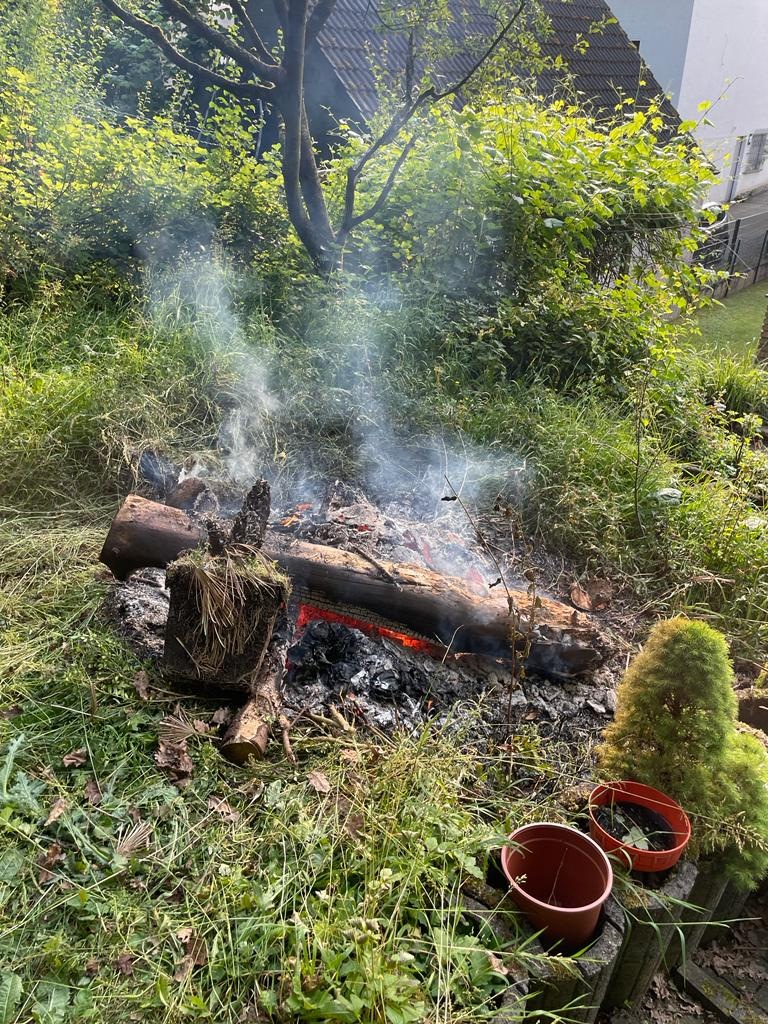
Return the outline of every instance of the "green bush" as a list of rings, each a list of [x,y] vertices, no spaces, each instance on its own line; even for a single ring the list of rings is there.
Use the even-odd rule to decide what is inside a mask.
[[[753,737],[736,732],[737,701],[732,687],[733,675],[724,636],[704,623],[677,617],[655,625],[642,652],[634,660],[617,689],[617,715],[605,731],[603,742],[598,751],[600,773],[609,780],[630,779],[654,786],[680,802],[693,818],[692,850],[699,856],[714,856],[734,880],[748,887],[768,873],[768,756]]]
[[[621,391],[624,373],[642,354],[667,348],[680,328],[665,317],[673,310],[684,315],[697,303],[702,275],[688,258],[696,237],[696,206],[709,172],[683,135],[662,145],[663,123],[656,108],[641,112],[624,103],[608,127],[561,102],[545,107],[518,94],[501,104],[496,99],[455,112],[451,108],[434,112],[376,221],[359,241],[359,255],[366,268],[399,269],[418,289],[439,291],[451,305],[470,360],[480,307],[483,332],[495,334],[511,374],[533,367],[558,383],[600,377]],[[375,195],[390,168],[384,159],[361,186],[360,206]],[[348,151],[332,164],[336,204],[341,204]]]

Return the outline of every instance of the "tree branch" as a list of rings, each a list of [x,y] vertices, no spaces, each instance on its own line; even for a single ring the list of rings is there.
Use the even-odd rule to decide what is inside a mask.
[[[520,0],[517,8],[465,75],[440,92],[433,85],[424,90],[414,99],[407,98],[406,104],[392,119],[388,126],[348,170],[341,224],[337,236],[337,241],[343,244],[350,232],[359,224],[375,215],[386,200],[394,184],[397,175],[415,142],[415,135],[406,144],[391,171],[379,196],[369,209],[356,217],[354,211],[357,183],[368,162],[385,146],[395,141],[399,133],[421,108],[431,101],[436,102],[458,93],[490,58],[501,44],[525,9],[528,0]]]
[[[171,16],[181,21],[188,30],[234,60],[243,70],[250,71],[274,84],[279,84],[281,68],[272,62],[266,63],[249,50],[243,47],[224,32],[214,28],[179,0],[160,0],[161,7]]]
[[[434,93],[432,98],[437,101],[457,93],[472,79],[477,72],[490,58],[498,48],[509,33],[523,12],[529,0],[521,0],[512,16],[504,25],[494,38],[488,47],[463,78],[454,83],[444,91]]]
[[[264,87],[251,82],[243,82],[232,79],[211,70],[191,59],[176,48],[165,35],[160,27],[122,7],[116,0],[100,0],[106,10],[121,20],[126,26],[135,30],[154,43],[172,63],[196,77],[239,96],[250,98],[262,96],[265,91]]]
[[[243,29],[245,39],[255,51],[259,58],[268,64],[275,63],[273,56],[269,51],[260,36],[247,12],[245,7],[240,0],[227,0],[228,3],[235,17],[239,19]]]
[[[493,54],[510,31],[524,10],[528,0],[521,0],[514,13],[497,34],[483,53],[463,77],[442,91],[437,91],[433,85],[422,91],[418,96],[396,113],[389,125],[368,148],[348,171],[347,186],[345,192],[345,205],[343,223],[351,223],[356,183],[366,165],[382,147],[394,141],[401,130],[428,101],[435,102],[456,94],[468,83],[481,67]]]
[[[317,0],[315,5],[308,20],[306,36],[306,42],[307,46],[311,45],[315,40],[335,8],[337,0]]]
[[[354,189],[352,193],[352,206],[348,211],[346,207],[342,224],[337,234],[337,244],[340,248],[344,245],[349,234],[356,227],[375,216],[386,202],[393,187],[400,170],[416,142],[415,134],[406,143],[394,164],[380,193],[370,207],[358,215],[354,217]]]

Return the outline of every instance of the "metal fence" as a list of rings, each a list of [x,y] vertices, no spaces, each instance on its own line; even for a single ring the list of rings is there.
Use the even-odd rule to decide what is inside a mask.
[[[768,278],[768,209],[738,217],[738,206],[736,206],[730,219],[713,231],[708,240],[701,248],[698,255],[701,262],[713,269],[726,271],[729,278],[719,284],[715,292],[716,297],[720,298],[762,280]]]

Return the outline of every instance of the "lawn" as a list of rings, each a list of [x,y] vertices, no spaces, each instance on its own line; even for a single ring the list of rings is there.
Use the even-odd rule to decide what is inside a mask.
[[[702,337],[702,347],[739,356],[752,356],[765,314],[768,303],[768,282],[762,281],[727,298],[723,302],[703,311],[698,318]]]

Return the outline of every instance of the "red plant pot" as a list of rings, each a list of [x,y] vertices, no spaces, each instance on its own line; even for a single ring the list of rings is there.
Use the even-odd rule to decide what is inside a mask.
[[[686,813],[674,800],[652,787],[634,781],[622,781],[599,785],[593,789],[589,799],[590,835],[607,853],[619,853],[629,864],[631,870],[642,872],[657,872],[669,869],[679,860],[691,837],[691,825]],[[655,812],[666,820],[673,835],[675,845],[664,851],[642,850],[618,839],[605,830],[596,819],[595,811],[597,807],[622,803],[634,803]]]
[[[604,902],[609,898],[613,882],[613,872],[606,854],[587,836],[568,826],[550,823],[534,823],[515,830],[508,839],[511,845],[501,848],[501,866],[510,885],[510,895],[538,931],[542,931],[548,943],[558,942],[571,949],[583,948],[593,938]]]

